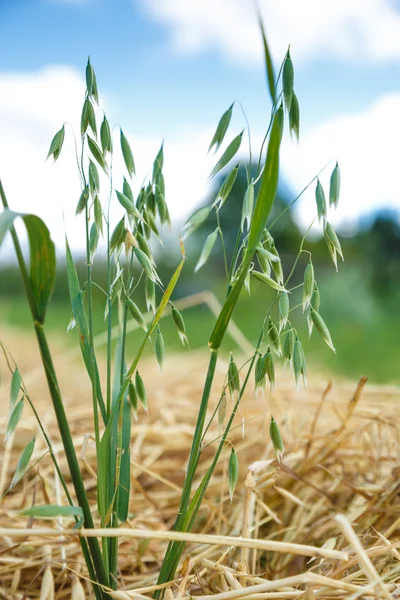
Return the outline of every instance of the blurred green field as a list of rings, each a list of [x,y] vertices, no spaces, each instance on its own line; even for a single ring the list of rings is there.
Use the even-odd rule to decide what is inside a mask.
[[[323,373],[355,379],[365,374],[373,383],[400,383],[399,359],[400,305],[400,292],[381,297],[372,294],[363,272],[344,263],[341,267],[336,275],[333,268],[317,270],[316,274],[321,293],[321,314],[329,326],[337,354],[332,353],[314,329],[311,339],[307,339],[305,320],[298,308],[292,316],[292,323],[297,328],[305,349],[310,373]],[[259,335],[263,317],[267,312],[273,298],[273,292],[255,280],[252,284],[251,296],[244,292],[234,314],[234,320],[250,342],[255,343]],[[67,293],[61,274],[46,319],[46,326],[50,333],[57,336],[62,343],[72,347],[77,344],[76,331],[66,331],[71,315]],[[31,327],[30,315],[18,279],[18,273],[13,273],[12,283],[8,286],[12,293],[1,297],[0,323],[26,330]],[[207,348],[207,341],[215,320],[208,307],[204,305],[184,310],[184,316],[192,349]],[[182,348],[171,318],[166,316],[161,323],[167,352],[189,351]],[[104,301],[99,291],[95,296],[94,326],[96,335],[104,331]],[[141,339],[141,330],[128,334],[128,352],[133,353]],[[213,290],[219,299],[223,300],[226,288],[221,282],[216,285],[211,277],[209,289]],[[178,288],[176,297],[182,297],[199,289],[189,289],[184,283]],[[296,291],[291,296],[292,307],[300,302],[300,292]],[[207,290],[207,275],[197,281]],[[232,349],[232,339],[225,339],[225,350]],[[147,350],[147,355],[152,353],[151,344]],[[190,278],[189,264],[186,278]]]

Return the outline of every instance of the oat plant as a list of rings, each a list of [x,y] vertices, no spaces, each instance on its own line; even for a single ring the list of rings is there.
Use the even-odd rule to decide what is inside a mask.
[[[162,367],[165,348],[160,319],[171,298],[185,262],[184,241],[212,214],[215,219],[215,228],[205,241],[195,269],[204,268],[214,247],[219,244],[224,257],[227,280],[226,298],[209,338],[209,360],[174,531],[191,531],[216,466],[224,449],[229,449],[229,495],[234,496],[238,473],[238,456],[229,439],[235,417],[247,386],[255,379],[255,393],[261,394],[275,383],[275,365],[278,359],[292,367],[296,384],[306,380],[306,361],[299,335],[290,322],[294,310],[303,311],[310,336],[314,327],[334,352],[331,336],[320,312],[320,297],[310,252],[306,250],[306,231],[291,271],[285,275],[273,237],[274,227],[281,214],[272,223],[269,218],[278,186],[280,144],[286,131],[298,142],[300,130],[300,111],[294,85],[294,69],[289,49],[276,78],[264,32],[260,22],[264,45],[267,82],[272,104],[269,124],[261,147],[254,160],[249,127],[243,108],[235,102],[222,114],[208,150],[217,156],[209,179],[224,171],[225,178],[213,201],[195,212],[185,224],[180,244],[182,257],[169,283],[160,282],[153,250],[161,240],[161,228],[169,223],[163,172],[164,150],[162,145],[154,160],[148,179],[138,185],[135,179],[134,155],[125,133],[119,125],[112,127],[100,107],[96,77],[89,59],[86,69],[86,90],[82,110],[80,134],[76,139],[68,124],[63,125],[51,142],[48,158],[59,160],[66,134],[74,136],[77,168],[81,183],[81,194],[76,205],[76,215],[85,222],[86,281],[79,281],[75,263],[66,238],[66,263],[72,315],[69,329],[75,329],[92,392],[93,424],[97,461],[97,506],[100,526],[116,528],[127,520],[129,511],[130,477],[131,417],[140,418],[139,408],[148,411],[146,386],[139,369],[143,352],[148,342],[153,344],[157,361]],[[13,436],[26,402],[32,407],[64,490],[66,504],[34,506],[24,513],[37,518],[72,517],[76,527],[94,528],[94,523],[77,458],[46,334],[45,316],[54,283],[56,270],[55,249],[46,225],[37,216],[15,213],[9,207],[4,190],[0,183],[0,193],[4,210],[0,216],[0,243],[8,230],[11,234],[74,490],[69,490],[48,436],[25,386],[21,375],[8,350],[2,347],[12,376],[7,437]],[[219,401],[212,416],[207,420],[210,396],[221,346],[241,292],[258,281],[274,291],[274,298],[267,313],[260,315],[260,335],[253,353],[239,368],[232,354]],[[81,538],[80,542],[96,599],[108,598],[118,584],[118,538]],[[339,241],[328,219],[328,212],[337,206],[340,187],[340,173],[337,163],[332,172],[328,200],[317,175],[307,186],[315,185],[316,215],[314,220],[321,223],[329,252],[336,267],[338,255],[343,258]],[[242,205],[242,216],[233,248],[226,248],[218,213],[229,197],[240,169],[246,173],[247,186]],[[104,317],[108,335],[106,373],[101,378],[94,344],[93,293],[103,293],[105,301]],[[159,572],[158,583],[163,584],[174,578],[184,547],[184,542],[170,542]],[[211,443],[215,449],[213,461],[198,485],[196,478],[197,468],[205,446],[205,437],[214,421],[220,433]],[[99,252],[98,247],[105,249],[107,265],[107,288],[99,291],[93,276],[93,264]],[[143,338],[134,355],[128,357],[126,349],[128,319],[135,319],[143,330]],[[8,491],[14,488],[28,469],[34,446],[33,439],[23,452]],[[270,437],[278,460],[282,460],[285,446],[277,423],[271,414]],[[13,222],[21,217],[27,230],[30,254],[26,260]],[[182,343],[188,343],[183,315],[172,305],[171,315]],[[154,315],[148,327],[138,304],[132,298],[143,289],[145,306]],[[244,117],[244,130],[231,134],[231,116],[238,107]],[[302,263],[305,256],[303,284],[291,287],[292,274]],[[124,173],[112,173],[116,153],[123,159]],[[117,223],[112,222],[114,202],[122,206],[123,216]],[[112,324],[115,318],[119,324],[119,338],[113,351]],[[250,161],[240,158],[246,143]],[[232,409],[228,410],[227,394],[233,399]]]

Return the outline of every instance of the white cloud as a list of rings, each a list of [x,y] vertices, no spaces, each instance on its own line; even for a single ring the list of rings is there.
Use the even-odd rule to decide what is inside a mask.
[[[274,55],[280,62],[288,45],[291,44],[297,65],[304,61],[333,55],[342,58],[364,61],[398,60],[400,56],[400,14],[391,0],[259,0],[260,5],[270,45]],[[248,0],[141,0],[143,6],[154,19],[170,26],[173,41],[177,48],[185,52],[195,52],[205,49],[218,50],[233,61],[258,64],[262,61],[261,43],[256,21],[253,1]]]
[[[70,128],[67,127],[65,147],[61,157],[54,165],[45,159],[51,139],[64,121],[74,123],[78,132],[81,105],[84,94],[84,81],[82,76],[69,67],[47,67],[37,72],[17,74],[0,74],[0,129],[2,133],[0,148],[1,177],[12,209],[24,212],[35,212],[45,219],[58,246],[64,246],[64,213],[67,232],[72,246],[83,248],[83,218],[75,218],[75,209],[80,193],[80,186],[75,163],[75,152]],[[362,113],[338,116],[303,134],[298,147],[290,142],[286,133],[282,149],[282,172],[296,192],[300,191],[327,161],[339,159],[342,175],[342,194],[338,212],[333,218],[334,223],[354,223],[362,213],[384,206],[399,207],[398,182],[398,158],[400,154],[400,94],[390,94],[382,97]],[[216,158],[204,155],[215,125],[199,128],[194,125],[184,129],[165,141],[165,174],[167,198],[173,218],[186,216],[207,194],[206,179]],[[138,172],[137,181],[139,185],[150,172],[152,163],[160,144],[161,139],[139,139],[126,130],[133,148]],[[299,204],[298,215],[302,224],[308,225],[315,213],[314,184]],[[117,158],[114,183],[118,188],[121,183],[120,164]],[[328,192],[330,168],[320,178]],[[252,140],[259,142],[261,132],[255,132]],[[114,210],[114,217],[118,217],[118,210]]]
[[[34,212],[45,220],[57,245],[63,248],[65,226],[72,247],[80,248],[84,247],[84,225],[82,217],[75,219],[75,209],[80,193],[80,186],[71,127],[67,124],[63,153],[55,164],[45,160],[52,137],[64,122],[72,123],[79,138],[80,113],[85,91],[84,78],[75,70],[68,67],[46,67],[36,72],[28,73],[0,73],[0,129],[2,133],[0,148],[1,176],[11,209],[23,212]],[[182,216],[203,197],[205,183],[210,167],[205,156],[205,149],[211,133],[205,128],[194,130],[187,128],[165,143],[165,175],[168,200],[172,217]],[[134,152],[137,170],[137,181],[139,185],[151,170],[152,163],[160,145],[161,139],[138,139],[126,130]],[[116,157],[114,185],[120,187],[122,178],[120,169],[121,163]],[[114,208],[113,215],[116,219],[119,215],[118,208]]]
[[[298,147],[286,139],[282,148],[282,172],[292,183],[295,190],[300,191],[329,160],[338,160],[341,168],[341,197],[338,210],[332,217],[333,222],[354,225],[361,215],[382,207],[400,208],[398,177],[399,170],[398,163],[400,151],[400,121],[397,117],[400,113],[400,93],[383,96],[362,113],[344,115],[335,117],[306,133],[302,136]],[[304,226],[308,226],[316,212],[314,196],[315,184],[313,184],[304,195],[298,209],[298,217]],[[330,174],[335,163],[333,162],[320,177],[328,196]]]

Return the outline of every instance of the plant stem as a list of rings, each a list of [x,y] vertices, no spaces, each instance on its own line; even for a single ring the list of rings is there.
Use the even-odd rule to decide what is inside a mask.
[[[94,529],[94,525],[81,473],[61,395],[43,324],[38,321],[32,290],[27,269],[17,234],[14,227],[10,229],[24,286],[32,316],[34,328],[51,397],[71,476],[79,505],[83,510],[85,526]],[[98,583],[102,585],[107,585],[108,581],[102,558],[99,544],[97,539],[94,538],[88,542]],[[9,208],[3,187],[0,180],[0,196],[5,209]],[[101,592],[101,596],[106,597],[103,592]],[[90,567],[90,561],[87,566]]]

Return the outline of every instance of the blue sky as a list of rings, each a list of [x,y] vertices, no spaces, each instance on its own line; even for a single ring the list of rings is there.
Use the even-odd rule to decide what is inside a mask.
[[[75,178],[69,174],[74,164],[66,158],[61,166],[42,165],[49,141],[64,120],[78,121],[82,99],[84,66],[90,54],[109,119],[121,123],[129,135],[135,152],[143,156],[143,174],[162,139],[166,139],[166,182],[171,184],[172,214],[181,219],[208,192],[205,183],[211,162],[203,156],[218,118],[234,99],[239,99],[246,109],[256,146],[268,122],[270,108],[265,83],[262,50],[250,0],[3,0],[0,5],[0,157],[4,171],[0,174],[19,209],[26,210],[32,203],[62,230],[61,208],[69,205],[68,196],[75,194]],[[342,167],[343,203],[334,219],[343,226],[357,222],[361,215],[385,206],[400,207],[397,190],[400,126],[400,11],[392,0],[259,0],[276,66],[290,43],[296,72],[295,86],[301,109],[301,140],[298,148],[287,139],[282,150],[282,172],[296,193],[329,159],[338,159]],[[312,189],[298,208],[298,218],[304,225],[313,217]],[[244,126],[239,110],[232,124],[232,136]],[[26,160],[26,180],[18,179],[21,157]],[[321,179],[329,180],[329,171]]]

